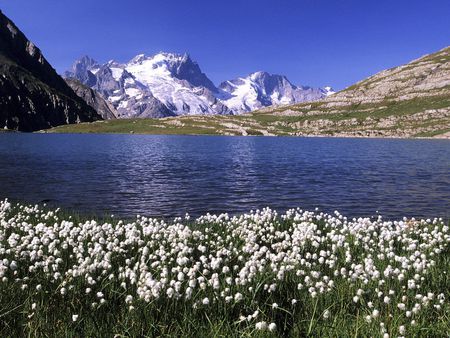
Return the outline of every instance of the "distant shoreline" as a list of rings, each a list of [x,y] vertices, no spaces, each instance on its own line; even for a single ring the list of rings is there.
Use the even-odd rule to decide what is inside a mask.
[[[32,133],[35,134],[77,134],[79,135],[86,134],[109,135],[107,134],[126,135],[161,135],[184,136],[201,136],[242,137],[284,137],[307,138],[343,138],[366,139],[400,139],[423,140],[450,140],[450,133],[446,133],[433,136],[424,137],[420,136],[416,137],[412,136],[411,137],[399,136],[368,136],[346,135],[328,135],[324,134],[304,135],[235,135],[213,134],[187,133],[186,134],[180,133],[164,133],[126,132],[95,132],[55,131],[40,130]],[[22,133],[17,131],[8,131],[13,132]]]

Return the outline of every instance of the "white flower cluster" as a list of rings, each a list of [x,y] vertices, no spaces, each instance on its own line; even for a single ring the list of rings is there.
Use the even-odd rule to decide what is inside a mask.
[[[85,297],[94,309],[120,294],[124,305],[132,309],[141,302],[149,303],[157,299],[169,302],[185,302],[198,311],[221,303],[247,310],[247,314],[241,312],[241,320],[252,325],[257,330],[276,330],[278,325],[274,319],[275,313],[291,311],[305,302],[305,295],[312,300],[332,293],[343,284],[350,294],[349,303],[360,307],[368,326],[384,320],[394,313],[402,312],[401,320],[396,322],[400,334],[407,332],[410,323],[424,308],[433,307],[437,312],[447,300],[445,294],[426,290],[426,275],[435,267],[435,257],[448,248],[450,241],[449,228],[440,220],[404,220],[395,222],[366,218],[349,220],[338,213],[330,215],[293,209],[282,215],[268,209],[232,217],[226,214],[203,216],[195,220],[177,218],[172,222],[138,216],[134,222],[119,221],[99,223],[93,220],[80,223],[60,219],[59,211],[47,211],[38,206],[13,205],[7,200],[0,202],[0,284],[9,283],[32,296],[52,289],[63,297]],[[333,308],[326,308],[321,317],[327,320],[333,317]],[[79,321],[82,317],[75,313],[68,320]],[[383,323],[381,335],[388,332]]]

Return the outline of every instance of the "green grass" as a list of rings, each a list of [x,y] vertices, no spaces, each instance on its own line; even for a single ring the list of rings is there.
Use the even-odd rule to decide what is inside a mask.
[[[437,96],[435,97],[416,98],[410,100],[397,102],[386,100],[376,104],[360,104],[356,103],[348,106],[334,108],[333,112],[323,106],[323,102],[317,102],[292,106],[288,108],[300,113],[296,115],[287,115],[277,114],[285,109],[278,108],[271,112],[257,112],[235,116],[187,116],[159,119],[125,119],[111,120],[60,126],[46,131],[52,133],[80,133],[165,134],[222,135],[226,134],[241,135],[243,129],[249,135],[263,135],[263,130],[275,135],[293,135],[298,132],[313,134],[350,133],[358,131],[367,118],[371,118],[376,122],[388,117],[403,118],[407,119],[410,115],[432,109],[448,108],[450,104],[450,98]],[[436,129],[426,133],[430,135],[438,135],[450,122],[448,118],[422,120],[398,124],[392,132],[394,136],[406,128],[419,129],[427,126],[431,126]],[[334,124],[329,128],[312,132],[307,128],[299,128],[296,124],[308,121],[314,122],[326,119]],[[355,118],[359,123],[351,127],[339,124]],[[312,111],[322,111],[322,114],[311,114]],[[376,130],[382,131],[387,129],[374,126]],[[234,129],[228,125],[235,125]],[[422,135],[418,131],[417,136]]]
[[[90,123],[85,123],[74,125],[65,125],[49,130],[49,132],[72,133],[119,133],[126,134],[130,133],[143,134],[208,134],[213,132],[208,132],[208,129],[196,125],[178,126],[173,126],[169,125],[165,128],[159,125],[167,126],[164,122],[158,119],[121,119],[119,120],[109,120]]]
[[[416,134],[415,137],[434,137],[442,134],[449,133],[450,133],[450,128],[445,128],[443,129],[438,129],[428,132],[424,132]]]

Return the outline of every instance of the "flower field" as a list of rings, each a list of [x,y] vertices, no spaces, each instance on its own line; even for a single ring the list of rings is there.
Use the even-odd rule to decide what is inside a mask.
[[[208,214],[193,220],[188,216],[168,221],[137,216],[134,220],[123,221],[114,219],[91,220],[38,206],[16,205],[6,200],[0,202],[0,336],[78,336],[101,337],[158,336],[207,337],[211,336],[268,337],[282,336],[303,337],[446,337],[450,332],[450,235],[449,226],[442,219],[388,221],[378,218],[348,219],[337,212],[331,215],[294,209],[281,214],[269,208],[237,216]]]

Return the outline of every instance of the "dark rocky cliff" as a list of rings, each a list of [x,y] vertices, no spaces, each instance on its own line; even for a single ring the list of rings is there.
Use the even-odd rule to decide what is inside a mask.
[[[65,124],[94,121],[101,119],[97,112],[79,97],[74,92],[56,72],[46,60],[39,49],[31,42],[25,36],[15,25],[15,24],[0,11],[0,128],[23,131],[35,131]]]

